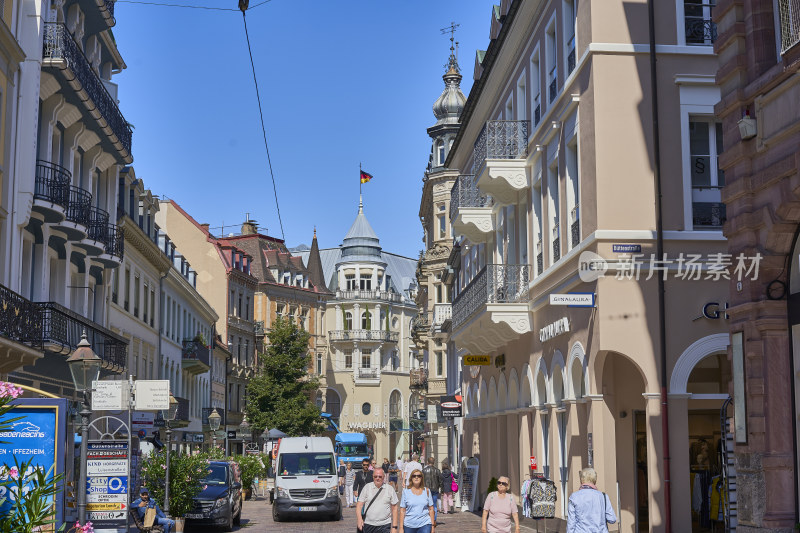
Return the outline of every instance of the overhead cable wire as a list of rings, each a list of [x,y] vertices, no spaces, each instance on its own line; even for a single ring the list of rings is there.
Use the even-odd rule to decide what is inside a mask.
[[[267,157],[269,169],[273,187],[277,212],[283,240],[285,241],[285,236],[280,211],[277,191],[275,179],[269,151],[261,100],[256,74],[253,57],[246,20],[246,11],[242,10],[243,21],[247,44],[251,65],[257,98],[262,131]]]
[[[116,3],[126,3],[166,7],[186,8],[193,9],[236,12],[240,9],[230,8],[226,8],[206,6],[179,4],[175,4],[151,1],[139,0],[116,0]],[[270,2],[272,0],[263,0],[263,1],[248,8],[249,11]]]

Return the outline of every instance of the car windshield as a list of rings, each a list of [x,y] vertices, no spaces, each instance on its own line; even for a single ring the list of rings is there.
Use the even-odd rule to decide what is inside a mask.
[[[339,444],[339,454],[343,456],[368,456],[367,445],[365,444],[354,444],[350,445],[344,444]]]
[[[279,456],[278,474],[282,476],[323,475],[330,475],[335,472],[334,457],[332,453],[284,453]]]
[[[208,465],[208,475],[203,479],[202,484],[209,485],[224,485],[227,481],[227,467],[223,464],[212,464],[214,463]]]

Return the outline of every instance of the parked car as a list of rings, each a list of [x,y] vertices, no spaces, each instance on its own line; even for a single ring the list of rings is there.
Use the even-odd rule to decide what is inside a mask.
[[[195,506],[192,512],[186,515],[187,525],[193,525],[214,526],[221,527],[226,531],[232,531],[234,525],[240,525],[243,498],[241,481],[239,475],[239,469],[234,463],[223,461],[210,461],[209,466],[209,474],[201,483],[204,488],[195,499]]]
[[[338,491],[338,480],[333,445],[329,437],[296,437],[282,439],[278,450],[274,502],[272,506],[273,521],[278,522],[288,517],[303,518],[313,516],[321,516],[340,521],[342,514],[341,500]]]

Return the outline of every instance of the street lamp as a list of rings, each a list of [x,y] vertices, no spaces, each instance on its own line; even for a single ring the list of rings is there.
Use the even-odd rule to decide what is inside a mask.
[[[169,512],[169,501],[170,479],[170,466],[171,444],[171,433],[170,422],[176,419],[178,406],[178,402],[170,391],[168,410],[162,410],[162,416],[165,420],[166,432],[166,439],[167,443],[166,447],[167,451],[166,460],[166,478],[165,499],[163,509],[167,515]]]
[[[242,453],[246,455],[246,440],[249,433],[249,429],[250,425],[245,414],[238,428],[240,434],[242,439]]]
[[[81,420],[81,465],[78,488],[78,508],[79,520],[82,524],[86,524],[86,483],[88,425],[91,412],[89,399],[92,387],[92,382],[98,380],[102,361],[93,351],[84,330],[81,340],[73,353],[67,360],[76,391],[82,392],[82,408],[80,412]]]
[[[216,450],[216,433],[220,427],[221,419],[222,418],[217,411],[215,407],[211,413],[208,417],[209,425],[212,431],[213,446]]]

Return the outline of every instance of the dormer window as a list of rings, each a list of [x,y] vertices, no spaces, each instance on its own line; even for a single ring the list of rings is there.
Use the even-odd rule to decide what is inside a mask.
[[[287,271],[283,273],[283,276],[282,283],[286,285],[290,285],[291,276],[291,272]]]

